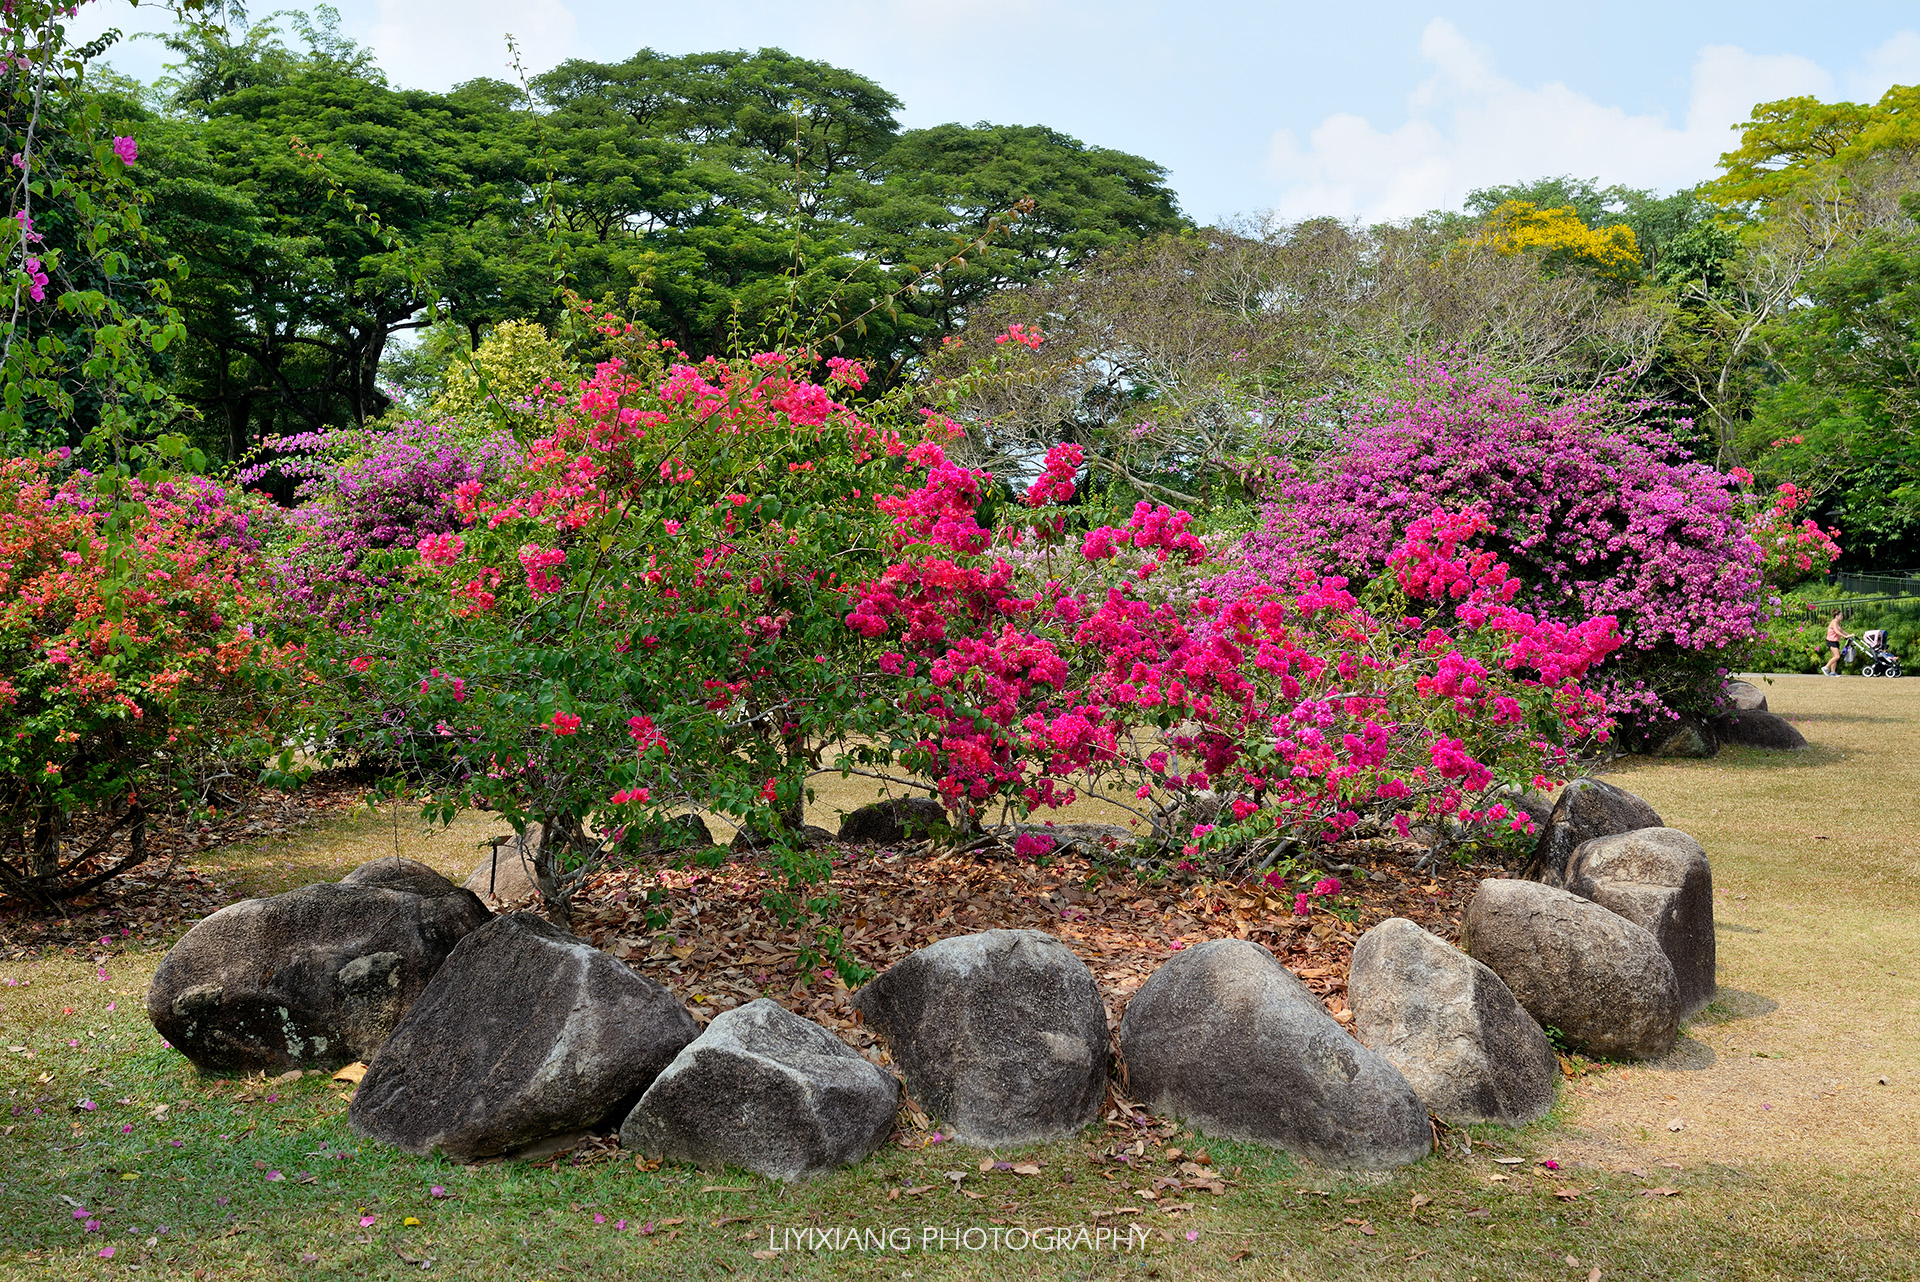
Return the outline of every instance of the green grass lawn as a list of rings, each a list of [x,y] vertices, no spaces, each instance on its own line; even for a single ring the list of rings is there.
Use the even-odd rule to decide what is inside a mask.
[[[1920,774],[1920,682],[1826,682],[1804,677],[1769,691],[1819,746],[1797,759],[1732,752],[1713,762],[1634,763],[1620,779],[1701,838],[1716,862],[1723,994],[1665,1061],[1581,1077],[1548,1121],[1520,1133],[1483,1129],[1470,1156],[1455,1133],[1446,1153],[1388,1176],[1339,1176],[1251,1146],[1105,1130],[1019,1156],[1039,1173],[979,1172],[981,1153],[941,1144],[889,1149],[856,1169],[789,1188],[735,1172],[642,1168],[618,1153],[583,1165],[457,1164],[408,1158],[352,1135],[341,1089],[324,1076],[280,1084],[205,1079],[157,1040],[140,1007],[161,947],[112,945],[0,963],[0,1274],[9,1277],[360,1278],[441,1275],[465,1278],[1216,1278],[1884,1278],[1917,1276],[1920,1036],[1913,922],[1920,851],[1912,789]],[[329,844],[369,840],[351,826],[228,856],[235,870],[273,888],[293,869],[341,861]],[[1224,1192],[1155,1190],[1171,1146],[1206,1151]],[[1137,1141],[1142,1151],[1129,1168],[1106,1156]]]

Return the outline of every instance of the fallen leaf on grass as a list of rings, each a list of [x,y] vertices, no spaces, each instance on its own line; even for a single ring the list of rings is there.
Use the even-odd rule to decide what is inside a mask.
[[[1411,1201],[1411,1205],[1414,1210],[1418,1210],[1432,1201],[1431,1196],[1423,1193],[1413,1195]]]
[[[752,1258],[760,1260],[771,1260],[777,1258],[780,1253],[778,1250],[768,1249],[759,1249],[751,1252]]]
[[[1011,1169],[1014,1174],[1019,1175],[1033,1176],[1042,1173],[1039,1165],[1032,1163],[1015,1164]]]
[[[924,1185],[922,1186],[910,1187],[898,1190],[899,1193],[905,1196],[916,1196],[931,1191],[935,1187],[931,1185]]]
[[[1577,1199],[1580,1195],[1580,1191],[1567,1188],[1555,1189],[1553,1195],[1557,1198],[1570,1201]]]
[[[368,1065],[363,1062],[356,1062],[347,1065],[336,1071],[332,1076],[332,1081],[358,1084],[363,1079],[368,1069]]]
[[[1488,1176],[1489,1182],[1508,1182],[1510,1177],[1501,1173],[1495,1173]]]
[[[1640,1191],[1640,1196],[1647,1197],[1668,1197],[1676,1195],[1680,1191],[1677,1187],[1667,1186],[1662,1186],[1650,1189],[1644,1189]]]
[[[1676,1118],[1668,1120],[1667,1129],[1671,1132],[1678,1132],[1685,1129],[1685,1122],[1681,1119]]]
[[[737,1192],[748,1192],[753,1191],[751,1186],[715,1186],[709,1185],[698,1190],[701,1194],[720,1192],[726,1193]]]
[[[1521,1157],[1496,1157],[1491,1160],[1498,1164],[1511,1166],[1524,1164],[1525,1159]]]
[[[1600,1282],[1602,1276],[1602,1271],[1597,1265],[1590,1269],[1586,1282]]]

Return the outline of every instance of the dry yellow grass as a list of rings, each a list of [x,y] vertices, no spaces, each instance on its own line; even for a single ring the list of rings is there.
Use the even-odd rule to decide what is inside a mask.
[[[1582,1080],[1570,1116],[1574,1156],[1605,1166],[1648,1167],[1661,1159],[1815,1177],[1920,1170],[1920,865],[1920,682],[1788,676],[1765,683],[1771,707],[1798,725],[1815,747],[1797,755],[1733,749],[1710,761],[1633,761],[1611,778],[1652,802],[1669,824],[1697,835],[1713,862],[1721,998],[1690,1026],[1676,1052],[1658,1062]]]

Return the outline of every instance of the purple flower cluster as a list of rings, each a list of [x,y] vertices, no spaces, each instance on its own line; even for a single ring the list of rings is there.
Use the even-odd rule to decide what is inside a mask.
[[[1302,567],[1365,578],[1377,575],[1413,520],[1437,511],[1482,510],[1496,528],[1484,541],[1526,584],[1532,607],[1569,621],[1610,613],[1627,643],[1596,677],[1616,713],[1640,720],[1691,700],[1671,679],[1676,667],[1706,679],[1718,655],[1757,636],[1770,612],[1760,573],[1764,556],[1739,521],[1731,479],[1686,457],[1669,434],[1645,421],[1646,403],[1622,404],[1597,395],[1550,401],[1476,367],[1461,371],[1418,363],[1403,396],[1373,403],[1355,419],[1341,451],[1313,475],[1287,483],[1247,543],[1240,578],[1285,583]]]
[[[240,483],[253,484],[274,475],[297,480],[296,506],[284,515],[292,533],[270,556],[286,605],[296,611],[321,616],[340,627],[355,627],[369,609],[376,610],[395,580],[386,570],[368,564],[369,554],[400,546],[410,550],[421,536],[450,533],[462,527],[454,509],[454,492],[461,484],[494,480],[519,458],[516,445],[505,435],[479,437],[452,425],[409,420],[378,429],[341,429],[284,436],[271,444],[273,458],[241,470]]]

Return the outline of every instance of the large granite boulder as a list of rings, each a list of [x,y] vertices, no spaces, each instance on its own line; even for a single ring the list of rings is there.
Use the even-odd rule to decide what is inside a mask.
[[[1365,933],[1353,949],[1347,992],[1357,1037],[1401,1072],[1428,1110],[1454,1125],[1488,1122],[1517,1127],[1544,1116],[1553,1106],[1559,1073],[1557,1056],[1541,1029],[1494,972],[1406,918],[1390,918]]]
[[[1223,938],[1178,952],[1152,975],[1129,1002],[1119,1033],[1129,1094],[1154,1113],[1173,1116],[1208,1135],[1271,1145],[1330,1167],[1383,1168],[1416,1161],[1429,1151],[1432,1136],[1426,1107],[1398,1069],[1341,1029],[1315,995],[1265,949],[1248,941]]]
[[[528,911],[498,917],[463,940],[372,1061],[353,1098],[348,1117],[357,1131],[419,1156],[435,1151],[463,1161],[508,1153],[624,1115],[658,1074],[699,1033],[694,1019],[666,989]]]
[[[1801,732],[1779,715],[1763,710],[1735,712],[1716,720],[1716,729],[1725,744],[1775,750],[1795,751],[1807,749],[1810,745]]]
[[[736,854],[752,854],[772,851],[780,845],[780,837],[768,832],[744,827],[735,833],[729,844],[729,849]],[[786,842],[793,843],[797,835],[799,845],[803,848],[812,848],[830,844],[836,840],[834,833],[818,825],[804,824],[797,834],[790,832],[783,835]]]
[[[1721,742],[1713,727],[1693,717],[1681,717],[1649,741],[1649,754],[1656,757],[1704,759],[1716,756],[1720,749]]]
[[[454,893],[460,889],[432,868],[418,861],[396,856],[387,856],[364,863],[347,874],[339,883],[345,885],[363,885],[403,891],[429,898]]]
[[[1570,1047],[1597,1057],[1646,1059],[1665,1053],[1674,1043],[1679,1017],[1679,990],[1673,968],[1651,932],[1598,904],[1561,889],[1523,880],[1483,879],[1464,919],[1466,951],[1500,976],[1524,1009],[1547,1028],[1558,1030]]]
[[[1555,799],[1548,823],[1541,832],[1525,876],[1552,886],[1564,886],[1566,863],[1579,844],[1594,837],[1664,825],[1658,813],[1645,801],[1613,785],[1594,779],[1579,779],[1566,784]]]
[[[704,849],[714,844],[711,829],[699,814],[690,812],[660,819],[646,835],[649,842],[658,848],[668,850],[691,849]]]
[[[333,1067],[358,1059],[371,1059],[461,939],[487,921],[490,914],[474,895],[461,891],[429,897],[376,886],[324,884],[228,905],[193,926],[161,961],[145,997],[148,1016],[161,1035],[203,1070],[229,1072]]]
[[[541,827],[533,824],[526,832],[496,839],[490,854],[476,865],[464,883],[464,888],[480,897],[490,906],[520,905],[539,901],[544,897],[535,856]]]
[[[1076,1132],[1096,1118],[1105,1095],[1109,1034],[1104,1005],[1091,971],[1059,939],[1031,930],[996,930],[944,940],[910,954],[862,988],[853,1001],[867,1025],[885,1037],[914,1101],[962,1143],[993,1148],[1054,1140]]]
[[[938,801],[923,797],[908,797],[881,801],[857,808],[842,819],[837,837],[838,841],[851,844],[893,844],[917,840],[945,830],[951,824],[946,810]]]
[[[626,1118],[619,1134],[622,1146],[652,1157],[665,1157],[713,1167],[732,1166],[788,1181],[858,1163],[885,1142],[892,1130],[901,1094],[896,1079],[844,1044],[828,1030],[763,998],[722,1013],[658,1075]]]
[[[1568,865],[1566,890],[1595,902],[1653,934],[1674,969],[1683,1019],[1711,1002],[1715,989],[1716,956],[1711,873],[1706,853],[1690,835],[1674,829],[1661,827],[1593,839],[1578,847]]]
[[[1726,701],[1737,712],[1768,711],[1767,697],[1760,688],[1744,680],[1732,680],[1725,685],[1724,692]]]

